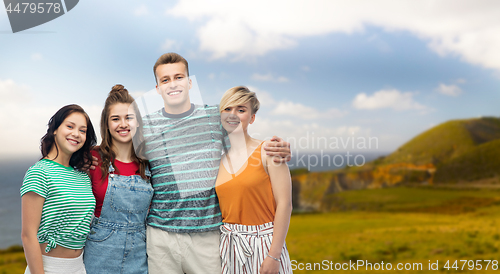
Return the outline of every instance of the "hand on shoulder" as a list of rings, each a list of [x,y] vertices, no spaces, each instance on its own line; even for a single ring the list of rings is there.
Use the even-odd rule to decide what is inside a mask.
[[[282,138],[275,136],[269,140],[269,142],[265,144],[264,148],[267,154],[273,156],[277,156],[273,158],[273,161],[279,163],[283,163],[287,162],[291,160],[291,153],[290,144],[282,139]]]

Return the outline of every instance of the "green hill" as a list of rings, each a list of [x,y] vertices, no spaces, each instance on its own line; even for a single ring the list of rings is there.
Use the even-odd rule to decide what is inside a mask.
[[[386,157],[381,164],[411,163],[417,165],[433,164],[436,168],[436,172],[434,180],[435,183],[469,182],[497,176],[500,172],[500,119],[495,117],[485,117],[473,119],[448,121],[428,130],[417,136],[402,146],[395,152]]]
[[[384,164],[405,163],[412,163],[418,165],[431,163],[437,166],[444,164],[454,158],[474,150],[477,146],[500,138],[500,118],[487,117],[478,119],[457,120],[449,121],[432,128],[420,134],[402,146],[396,151],[385,158]]]
[[[496,178],[500,173],[500,139],[497,139],[472,148],[460,155],[451,159],[437,169],[435,176],[435,181],[441,183],[468,182],[472,182],[490,178]]]

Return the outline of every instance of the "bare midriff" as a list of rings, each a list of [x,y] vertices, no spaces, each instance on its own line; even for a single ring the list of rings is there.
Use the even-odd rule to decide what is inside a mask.
[[[51,249],[49,253],[46,253],[45,250],[47,243],[41,243],[40,246],[40,250],[41,248],[42,255],[46,256],[62,258],[75,258],[79,257],[82,253],[84,249],[70,249],[60,246],[54,247],[56,248]]]

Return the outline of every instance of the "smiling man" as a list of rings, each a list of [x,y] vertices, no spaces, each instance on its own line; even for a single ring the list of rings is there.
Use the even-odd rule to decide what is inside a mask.
[[[166,53],[159,58],[153,68],[156,80],[156,91],[162,96],[164,105],[162,109],[144,117],[144,126],[145,154],[150,163],[154,193],[153,200],[147,220],[147,245],[149,273],[221,273],[221,263],[219,253],[219,227],[221,223],[221,214],[215,190],[215,182],[221,157],[223,139],[227,134],[222,127],[218,106],[196,105],[191,103],[189,93],[192,83],[189,77],[188,63],[183,57],[175,53]],[[290,157],[289,143],[281,141],[275,143],[267,150],[273,155],[280,156],[279,161],[288,161]]]
[[[158,93],[163,97],[165,112],[170,113],[183,113],[190,109],[191,105],[189,95],[189,91],[192,86],[192,81],[188,78],[187,65],[182,62],[161,64],[155,68],[155,73],[157,80],[157,84],[156,88]]]

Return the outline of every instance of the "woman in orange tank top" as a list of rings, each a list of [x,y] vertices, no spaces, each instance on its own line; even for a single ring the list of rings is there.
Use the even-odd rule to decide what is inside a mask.
[[[271,157],[267,156],[263,148],[270,141],[262,141],[251,138],[247,131],[248,125],[253,123],[260,104],[254,92],[242,86],[229,89],[222,97],[220,107],[222,125],[229,134],[230,147],[222,158],[216,184],[216,190],[222,214],[221,238],[220,249],[222,261],[222,273],[260,273],[264,274],[277,273],[292,273],[290,260],[286,246],[285,240],[289,225],[292,208],[291,197],[291,182],[289,169],[286,163],[275,163]]]

